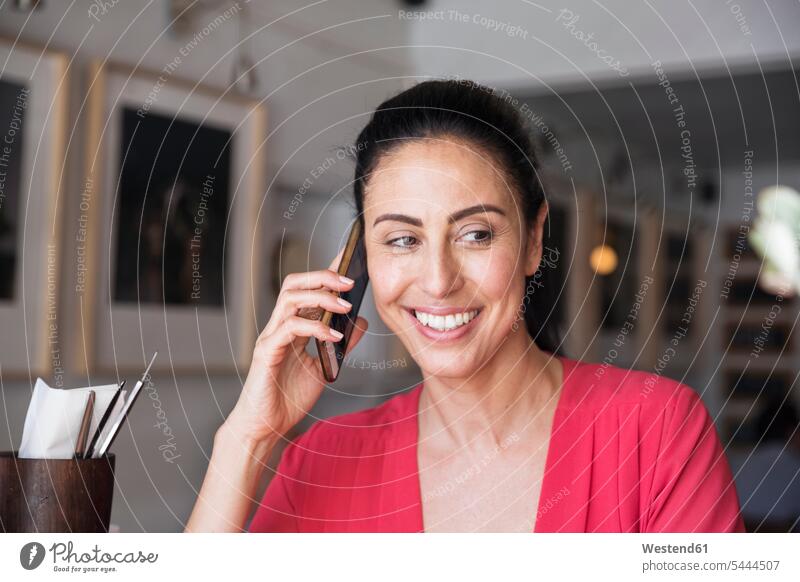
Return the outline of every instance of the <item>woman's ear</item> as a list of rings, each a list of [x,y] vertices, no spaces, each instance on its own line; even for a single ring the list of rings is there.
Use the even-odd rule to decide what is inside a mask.
[[[526,265],[525,270],[526,276],[533,276],[538,269],[542,256],[543,227],[549,210],[547,202],[543,201],[539,209],[536,217],[527,232],[526,257]]]

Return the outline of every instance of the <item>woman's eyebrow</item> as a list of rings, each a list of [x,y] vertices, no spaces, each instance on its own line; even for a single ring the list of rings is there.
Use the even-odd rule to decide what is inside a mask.
[[[415,226],[422,227],[422,221],[418,218],[412,217],[407,215],[396,213],[389,213],[378,216],[373,223],[373,227],[379,223],[383,221],[391,221],[404,222]]]
[[[473,214],[484,212],[494,212],[500,214],[501,216],[505,216],[505,212],[500,208],[494,205],[488,204],[479,204],[461,210],[454,213],[449,217],[449,222],[451,223]]]
[[[495,212],[505,217],[505,212],[500,208],[494,205],[488,204],[479,204],[458,211],[450,215],[448,222],[452,223],[465,217],[474,214],[482,212]],[[403,214],[395,213],[387,213],[376,218],[372,227],[383,221],[394,221],[407,223],[416,226],[421,227],[422,223],[421,219]]]

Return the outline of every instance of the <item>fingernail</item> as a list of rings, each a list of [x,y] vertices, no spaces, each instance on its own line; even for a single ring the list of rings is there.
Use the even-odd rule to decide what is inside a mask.
[[[340,332],[336,330],[331,328],[331,334],[338,339],[341,339],[343,336],[344,335]]]
[[[345,276],[341,275],[340,276],[339,278],[341,282],[349,284],[354,282],[353,280]]]
[[[345,307],[352,307],[351,303],[340,297],[337,297],[337,302],[341,305]]]

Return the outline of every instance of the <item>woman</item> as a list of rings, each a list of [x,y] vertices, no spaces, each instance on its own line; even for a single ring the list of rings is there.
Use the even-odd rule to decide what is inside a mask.
[[[254,531],[348,532],[509,531],[563,532],[744,531],[730,471],[709,415],[695,392],[686,385],[655,375],[573,360],[560,354],[551,322],[550,286],[541,268],[547,208],[530,137],[516,110],[486,88],[468,81],[423,81],[382,104],[358,137],[354,193],[359,219],[363,224],[374,302],[383,321],[399,337],[425,375],[423,383],[373,409],[322,420],[288,446],[248,529]],[[336,341],[330,329],[296,315],[301,308],[318,307],[345,314],[349,309],[336,296],[352,284],[335,275],[336,257],[330,269],[287,276],[270,320],[259,338],[240,400],[216,435],[210,466],[186,531],[242,531],[246,526],[256,485],[272,448],[312,407],[324,386],[320,365],[303,349],[310,337]],[[368,322],[359,317],[352,345],[362,336]]]

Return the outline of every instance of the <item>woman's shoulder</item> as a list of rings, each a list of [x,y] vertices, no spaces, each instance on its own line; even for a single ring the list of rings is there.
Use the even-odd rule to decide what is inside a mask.
[[[686,383],[663,375],[655,371],[630,369],[607,362],[596,363],[587,361],[566,359],[564,383],[571,388],[564,391],[565,405],[572,408],[590,409],[595,411],[614,410],[638,406],[643,413],[651,412],[657,414],[678,409],[684,412],[702,403],[698,392]]]

